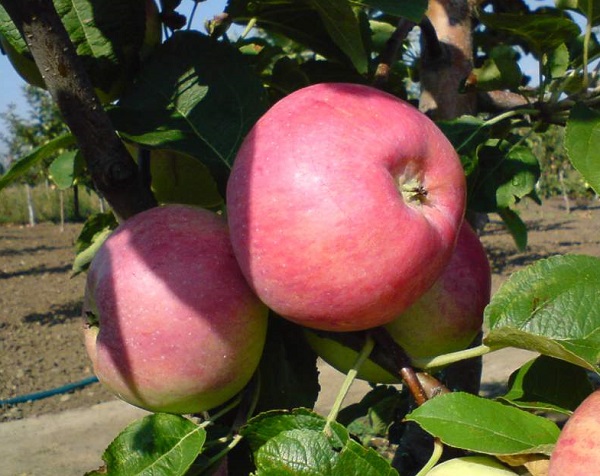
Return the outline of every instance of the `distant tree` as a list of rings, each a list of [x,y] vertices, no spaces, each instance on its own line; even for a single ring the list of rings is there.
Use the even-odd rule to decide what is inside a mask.
[[[28,107],[28,114],[26,118],[19,114],[15,104],[10,104],[5,112],[0,113],[0,118],[5,123],[7,132],[0,134],[0,140],[7,146],[7,151],[0,161],[8,166],[15,160],[25,155],[37,147],[69,131],[68,130],[55,103],[48,92],[35,86],[27,84],[22,88]],[[47,168],[52,159],[48,158],[40,166],[32,168],[20,181],[25,185],[30,226],[35,224],[35,211],[31,195],[31,186],[38,182],[40,178],[47,176]],[[0,171],[4,174],[4,166]]]
[[[0,133],[0,140],[8,147],[2,162],[7,163],[10,158],[20,158],[34,148],[67,132],[67,128],[56,105],[47,91],[27,84],[22,88],[28,107],[28,114],[25,118],[18,113],[15,104],[10,104],[6,110],[0,113],[0,117],[6,126],[6,133]]]

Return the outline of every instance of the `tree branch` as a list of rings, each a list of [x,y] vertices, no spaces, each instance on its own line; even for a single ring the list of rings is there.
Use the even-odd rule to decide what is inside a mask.
[[[373,86],[381,89],[388,81],[392,65],[398,58],[398,54],[401,48],[403,42],[406,38],[408,34],[414,27],[415,23],[406,19],[400,19],[396,29],[388,40],[380,56],[378,65],[374,75]]]
[[[140,180],[136,165],[119,138],[98,99],[91,83],[60,19],[51,0],[0,0],[3,6],[25,39],[50,93],[57,104],[66,123],[76,138],[97,190],[109,201],[119,219],[125,219],[157,204],[147,184]]]

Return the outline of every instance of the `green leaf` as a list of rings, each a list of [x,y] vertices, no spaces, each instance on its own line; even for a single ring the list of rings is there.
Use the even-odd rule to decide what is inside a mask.
[[[442,131],[450,141],[458,153],[462,155],[474,152],[479,145],[486,141],[489,137],[489,128],[485,127],[485,122],[480,118],[473,116],[462,116],[455,119],[436,122],[436,124]]]
[[[312,411],[304,408],[299,408],[290,411],[282,410],[275,410],[268,412],[264,412],[249,420],[246,425],[241,428],[240,433],[248,442],[252,450],[256,451],[268,441],[282,432],[297,429],[322,431],[325,426],[326,421],[323,417]]]
[[[293,474],[299,476],[315,476],[332,475],[338,456],[334,450],[323,432],[307,429],[295,429],[282,432],[265,443],[258,451],[255,456],[255,462],[257,469],[256,476]]]
[[[359,73],[366,73],[368,68],[368,60],[366,51],[362,39],[359,22],[348,0],[308,0],[310,4],[318,13],[333,42],[348,56]]]
[[[571,111],[567,124],[565,138],[565,146],[570,160],[573,165],[596,192],[600,194],[600,156],[598,152],[600,145],[600,113],[589,108],[582,104],[577,104]]]
[[[296,52],[300,51],[299,44],[328,59],[344,63],[349,63],[349,57],[337,44],[333,42],[329,32],[319,14],[310,4],[308,0],[299,1],[271,0],[258,0],[251,2],[244,0],[229,0],[225,11],[234,23],[247,24],[250,20],[255,21],[257,26],[266,31],[279,45],[285,45],[286,49],[292,49]],[[291,46],[289,41],[282,40],[282,36],[298,44]]]
[[[117,226],[118,224],[116,219],[112,212],[94,214],[89,217],[84,224],[80,233],[76,241],[76,255],[72,267],[73,276],[85,271],[88,267],[99,248]]]
[[[556,6],[559,8],[576,10],[584,16],[588,18],[593,24],[597,24],[600,19],[600,2],[597,0],[555,0]]]
[[[516,90],[521,85],[522,79],[522,74],[518,62],[518,56],[516,52],[512,47],[506,46],[499,46],[492,49],[489,57],[480,68],[475,68],[473,71],[477,81],[476,83],[477,89],[487,91],[502,89]]]
[[[339,476],[391,476],[398,475],[397,471],[391,467],[390,463],[372,448],[367,448],[352,440],[349,440],[346,445],[339,454],[339,456],[332,474]]]
[[[206,431],[189,420],[180,416],[167,414],[152,414],[127,426],[109,446],[102,456],[108,469],[106,473],[95,472],[90,475],[108,474],[112,476],[155,475],[183,476],[202,450],[206,437]]]
[[[378,385],[364,396],[360,402],[350,405],[342,410],[339,414],[337,420],[340,423],[347,426],[349,431],[363,442],[366,443],[374,437],[386,437],[389,426],[394,422],[398,415],[406,413],[408,407],[408,403],[406,395],[398,391],[398,389],[392,386]]]
[[[390,467],[388,462],[373,450],[365,448],[349,438],[348,432],[340,423],[332,422],[327,435],[324,431],[327,420],[308,409],[297,409],[292,411],[273,411],[260,414],[249,421],[240,431],[253,452],[258,475],[268,475],[291,474],[306,475],[373,476],[398,474]]]
[[[421,21],[429,3],[425,0],[356,0],[351,2],[351,3],[365,7],[372,8],[380,11],[386,14],[405,18],[414,22],[417,23]]]
[[[0,190],[13,183],[24,175],[33,167],[37,165],[60,150],[71,146],[75,144],[75,137],[71,134],[65,134],[35,149],[27,155],[14,163],[5,174],[0,177]]]
[[[527,242],[528,236],[526,224],[521,219],[517,213],[509,208],[498,208],[498,213],[506,226],[514,241],[519,251],[525,251],[527,247]]]
[[[470,192],[469,197],[469,208],[481,212],[495,212],[503,208],[509,208],[513,206],[521,199],[534,193],[536,184],[540,175],[540,166],[534,154],[525,146],[513,146],[506,141],[491,140],[477,149],[478,165],[476,170],[469,175],[468,179]]]
[[[569,67],[570,58],[569,55],[569,50],[565,44],[562,44],[548,54],[547,67],[548,71],[550,72],[549,76],[554,79],[561,78],[565,75]]]
[[[226,178],[238,148],[246,134],[266,109],[264,90],[261,82],[247,64],[244,56],[231,46],[193,31],[179,31],[157,48],[141,72],[136,83],[121,100],[118,106],[109,112],[117,129],[131,141],[149,148],[173,149],[199,159],[209,167],[214,178],[221,185]]]
[[[585,369],[567,362],[546,356],[539,356],[523,365],[510,376],[508,384],[509,388],[508,393],[498,398],[520,408],[541,411],[553,411],[570,415],[594,389]]]
[[[270,319],[265,347],[261,361],[259,365],[261,391],[257,405],[257,412],[275,409],[291,409],[301,407],[312,408],[318,398],[320,387],[318,380],[317,355],[307,344],[298,325],[273,315]]]
[[[84,162],[79,150],[73,150],[71,151],[67,151],[61,154],[50,164],[49,169],[50,177],[57,187],[62,190],[70,188],[73,185],[74,181],[82,171],[84,167]]]
[[[600,258],[581,255],[566,255],[540,260],[528,267],[513,274],[494,295],[484,314],[484,327],[489,329],[483,343],[494,348],[515,347],[534,351],[564,360],[597,372],[600,359]]]
[[[483,24],[489,28],[512,34],[525,40],[536,53],[538,57],[555,49],[562,43],[566,43],[579,35],[581,29],[573,20],[566,16],[548,11],[526,15],[510,13],[481,14],[479,17]]]
[[[110,2],[98,2],[90,0],[53,0],[54,5],[94,86],[105,101],[115,99],[123,88],[133,77],[139,62],[139,54],[144,39],[146,15],[145,2],[138,0],[114,0]],[[0,31],[19,54],[30,56],[25,40],[21,37],[4,9],[0,6]]]
[[[548,454],[559,435],[559,428],[551,420],[528,413],[522,410],[480,397],[462,392],[452,392],[432,398],[409,414],[406,419],[417,423],[427,432],[439,438],[447,445],[476,452],[497,455],[508,455],[538,453]]]

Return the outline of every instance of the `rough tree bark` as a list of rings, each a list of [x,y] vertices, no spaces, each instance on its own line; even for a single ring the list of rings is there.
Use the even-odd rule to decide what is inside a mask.
[[[99,191],[108,201],[119,219],[125,219],[141,211],[157,205],[147,183],[140,179],[136,165],[115,132],[109,119],[100,103],[51,0],[0,0],[3,6],[23,36],[54,100],[57,104],[65,121],[76,138],[95,185]]]
[[[422,50],[420,78],[421,84],[420,110],[436,120],[452,119],[465,114],[475,114],[477,106],[477,97],[475,92],[460,93],[461,86],[473,68],[472,17],[475,0],[430,0],[426,20],[421,26],[421,46]]]

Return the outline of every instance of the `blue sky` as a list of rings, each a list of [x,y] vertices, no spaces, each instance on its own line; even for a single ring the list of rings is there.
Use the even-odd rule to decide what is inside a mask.
[[[28,112],[26,104],[23,98],[22,90],[24,82],[12,67],[6,56],[0,54],[0,101],[0,112],[5,111],[10,103],[16,104],[17,110],[21,115],[26,116]],[[204,19],[211,18],[217,13],[222,12],[227,1],[223,0],[209,0],[198,4],[198,8],[194,18],[193,28],[203,30]],[[522,66],[523,72],[533,77],[537,77],[537,64],[529,59],[522,62]],[[188,15],[194,3],[192,0],[183,0],[178,12]],[[530,0],[529,3],[535,8],[545,5],[554,5],[554,0]],[[0,153],[4,152],[4,146],[0,143]],[[4,126],[0,121],[0,132]]]

